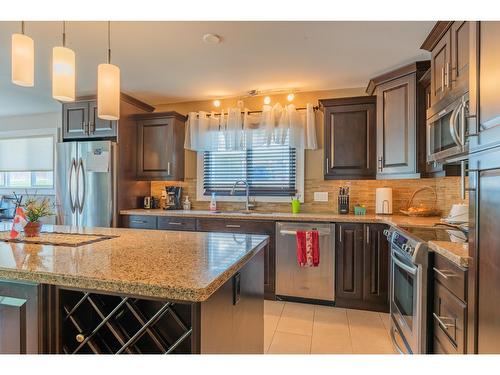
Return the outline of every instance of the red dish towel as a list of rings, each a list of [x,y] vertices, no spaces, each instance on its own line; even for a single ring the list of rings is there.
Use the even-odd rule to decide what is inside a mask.
[[[297,261],[300,267],[317,267],[319,264],[319,234],[317,230],[313,230],[309,231],[296,231],[296,238],[297,246],[296,250],[297,254]]]

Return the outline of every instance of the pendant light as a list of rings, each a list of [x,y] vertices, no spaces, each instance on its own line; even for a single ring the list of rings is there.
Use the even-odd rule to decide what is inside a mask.
[[[33,39],[25,35],[25,30],[24,21],[21,22],[22,33],[20,34],[16,33],[12,35],[11,58],[12,65],[11,70],[11,79],[14,84],[25,87],[34,87],[34,43]]]
[[[75,55],[74,51],[66,47],[66,24],[63,20],[62,47],[54,47],[53,50],[52,73],[52,95],[54,99],[64,102],[71,102],[75,100]]]
[[[107,63],[98,65],[97,101],[98,113],[98,117],[105,120],[118,120],[120,112],[120,70],[118,66],[111,64],[110,30],[110,21],[108,21],[108,56]]]

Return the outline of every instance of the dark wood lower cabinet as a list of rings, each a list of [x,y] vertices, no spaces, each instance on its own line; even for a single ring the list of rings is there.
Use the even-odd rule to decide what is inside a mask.
[[[388,243],[382,232],[387,226],[380,224],[341,223],[337,225],[336,244],[336,306],[341,307],[387,312],[389,310],[388,297],[389,269]]]
[[[39,284],[23,282],[13,282],[4,280],[0,280],[0,354],[35,354],[42,353],[43,347],[43,325],[42,312],[40,308],[42,288]]]

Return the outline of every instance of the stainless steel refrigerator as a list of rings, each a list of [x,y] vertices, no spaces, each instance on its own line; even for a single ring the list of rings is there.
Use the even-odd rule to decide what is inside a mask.
[[[118,214],[117,205],[117,143],[110,141],[86,141],[84,142],[64,142],[57,145],[56,207],[57,217],[56,223],[62,225],[94,227],[112,227],[117,226],[117,218]]]

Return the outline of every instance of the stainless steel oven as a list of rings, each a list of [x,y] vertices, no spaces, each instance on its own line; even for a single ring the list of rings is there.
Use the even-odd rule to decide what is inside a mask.
[[[427,353],[427,339],[426,335],[427,321],[427,265],[428,251],[426,243],[412,236],[400,228],[391,228],[386,234],[390,243],[391,251],[390,311],[391,319],[391,337],[396,350],[403,354],[414,354]]]
[[[436,114],[427,120],[427,162],[445,162],[448,160],[457,158],[466,155],[468,151],[468,145],[467,141],[468,127],[467,123],[469,98],[468,93],[449,104]]]

